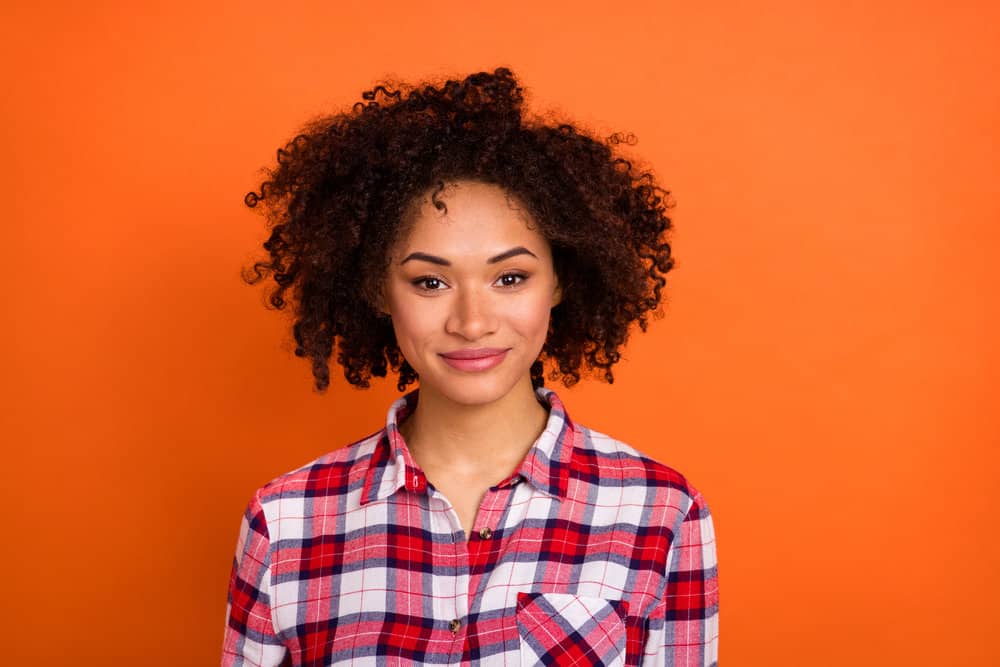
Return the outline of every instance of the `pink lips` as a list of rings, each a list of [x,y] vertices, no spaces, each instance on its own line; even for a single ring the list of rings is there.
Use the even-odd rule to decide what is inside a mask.
[[[495,367],[503,361],[508,350],[504,348],[482,348],[478,349],[458,350],[440,354],[441,358],[450,366],[458,370],[467,371],[482,371]]]

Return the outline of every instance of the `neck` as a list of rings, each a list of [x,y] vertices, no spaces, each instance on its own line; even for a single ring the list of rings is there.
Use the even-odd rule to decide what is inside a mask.
[[[456,403],[430,387],[420,387],[418,404],[413,412],[400,426],[400,431],[416,462],[422,468],[448,469],[458,473],[492,472],[499,476],[513,472],[543,430],[548,418],[548,411],[537,400],[530,378],[527,374],[508,394],[493,403],[482,405],[468,405]]]

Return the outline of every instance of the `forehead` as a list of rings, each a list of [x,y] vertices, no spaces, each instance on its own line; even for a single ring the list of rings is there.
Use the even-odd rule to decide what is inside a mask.
[[[399,243],[399,252],[418,250],[462,256],[494,255],[512,246],[521,245],[541,250],[547,243],[534,219],[517,197],[499,186],[475,181],[458,181],[446,184],[443,189],[433,188],[420,197],[413,204],[405,231]],[[433,203],[432,196],[447,208],[439,209]]]

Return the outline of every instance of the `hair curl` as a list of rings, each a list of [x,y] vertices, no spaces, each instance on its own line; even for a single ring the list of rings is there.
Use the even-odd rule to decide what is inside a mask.
[[[415,199],[448,181],[474,180],[497,185],[520,198],[551,245],[555,271],[563,288],[563,299],[552,311],[546,343],[530,370],[533,386],[542,386],[545,359],[555,361],[548,379],[577,384],[582,369],[601,369],[608,383],[633,322],[645,332],[650,311],[658,316],[664,277],[674,264],[666,234],[671,229],[669,192],[612,149],[617,143],[635,144],[634,136],[615,133],[601,142],[571,124],[522,119],[523,89],[510,69],[502,67],[438,85],[379,83],[348,111],[313,119],[277,153],[277,165],[267,170],[259,191],[246,194],[245,205],[262,208],[271,234],[262,247],[271,255],[242,274],[251,286],[271,274],[276,285],[266,299],[275,310],[284,308],[288,289],[295,307],[295,355],[310,358],[316,390],[324,393],[330,382],[329,359],[335,346],[348,383],[368,388],[371,376],[385,377],[389,369],[399,373],[398,388],[402,392],[418,375],[401,355],[390,320],[380,315],[376,305],[393,243],[403,231],[407,209]]]

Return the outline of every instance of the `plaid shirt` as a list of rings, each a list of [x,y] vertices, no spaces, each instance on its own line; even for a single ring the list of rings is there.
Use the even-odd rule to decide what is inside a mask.
[[[486,491],[468,539],[450,502],[434,488],[415,463],[397,428],[416,405],[418,389],[401,397],[390,406],[385,428],[347,447],[328,454],[261,487],[251,499],[242,522],[229,585],[222,665],[398,665],[402,664],[555,665],[716,665],[718,648],[718,586],[713,523],[703,496],[678,472],[644,456],[626,444],[571,421],[554,391],[540,386],[535,395],[549,411],[547,426],[516,471]]]

